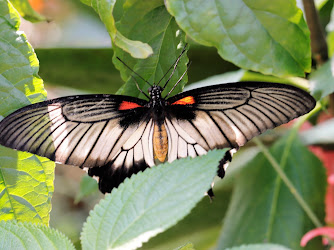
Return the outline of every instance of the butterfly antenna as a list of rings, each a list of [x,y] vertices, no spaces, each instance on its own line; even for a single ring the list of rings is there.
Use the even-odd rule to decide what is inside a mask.
[[[189,63],[186,70],[179,79],[174,85],[173,87],[169,92],[164,98],[167,98],[175,88],[178,84],[183,78],[187,72],[191,64],[191,62],[189,62]]]
[[[151,98],[146,94],[146,93],[141,90],[139,86],[137,81],[136,81],[135,77],[131,75],[131,76],[135,82],[137,89],[144,95],[149,99]]]
[[[118,57],[115,57],[125,66],[132,72],[144,81],[151,86],[153,85],[150,83],[141,76],[136,72],[132,69],[124,62]]]
[[[166,86],[172,77],[175,72],[176,68],[181,57],[185,52],[187,47],[188,47],[188,43],[187,45],[186,43],[180,55],[179,56],[164,75],[157,84],[158,86],[160,83],[170,71],[174,66],[173,72],[171,74],[163,87],[164,90]]]

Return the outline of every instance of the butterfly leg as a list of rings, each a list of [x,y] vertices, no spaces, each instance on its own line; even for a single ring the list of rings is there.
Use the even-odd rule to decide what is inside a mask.
[[[239,149],[235,148],[234,148],[227,151],[224,156],[220,161],[218,166],[217,175],[219,177],[222,179],[223,179],[225,175],[225,171],[232,160],[232,157],[234,153]],[[206,193],[210,199],[211,203],[214,197],[213,189],[214,182],[212,182],[211,187]]]

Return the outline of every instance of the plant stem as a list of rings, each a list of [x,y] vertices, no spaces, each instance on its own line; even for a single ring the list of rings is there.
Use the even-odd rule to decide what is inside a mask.
[[[312,56],[316,63],[317,67],[321,66],[324,62],[328,61],[328,48],[326,39],[324,31],[320,23],[318,13],[315,7],[314,0],[303,0],[304,12],[306,19],[310,32]],[[332,115],[334,115],[334,93],[329,95],[329,110]]]
[[[311,48],[313,57],[318,67],[328,60],[328,49],[326,40],[324,32],[322,27],[320,23],[319,17],[313,0],[303,0],[304,11],[306,19],[311,35],[310,34],[311,42]]]
[[[265,156],[271,164],[280,177],[289,189],[291,193],[295,198],[305,212],[317,228],[318,227],[322,227],[323,225],[321,222],[313,212],[306,202],[303,198],[290,180],[286,175],[281,166],[272,155],[266,147],[257,137],[253,138],[254,141],[261,150]]]

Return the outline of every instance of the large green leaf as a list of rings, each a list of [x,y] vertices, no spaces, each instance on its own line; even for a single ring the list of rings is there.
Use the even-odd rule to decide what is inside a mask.
[[[11,0],[10,2],[12,3],[15,8],[20,14],[23,18],[31,22],[35,22],[46,21],[46,18],[35,11],[30,4],[28,0]]]
[[[20,16],[10,3],[6,0],[0,0],[0,91],[0,119],[19,108],[32,103],[44,100],[46,97],[46,92],[44,88],[42,79],[38,76],[39,64],[36,56],[31,46],[28,42],[25,35],[18,30],[20,23]]]
[[[51,210],[51,199],[53,191],[54,169],[54,162],[51,161],[45,158],[39,157],[29,153],[16,151],[0,146],[0,220],[6,220],[27,221],[37,223],[42,223],[48,225],[49,221],[49,214]]]
[[[301,249],[299,244],[302,236],[314,226],[310,220],[306,215],[289,190],[282,181],[263,154],[260,154],[249,163],[250,167],[244,169],[236,180],[234,193],[227,213],[224,221],[224,225],[219,242],[219,248],[222,249],[238,245],[266,242],[281,244],[294,249]],[[289,151],[284,170],[286,174],[318,217],[323,219],[324,215],[324,198],[326,186],[326,178],[325,171],[320,161],[302,145],[300,141],[294,140]],[[271,153],[277,161],[281,161],[286,144],[291,143],[287,137],[283,137],[272,146],[270,150]],[[309,249],[320,249],[322,244],[320,240],[315,240],[308,245]]]
[[[310,87],[312,95],[318,100],[321,99],[334,92],[334,79],[333,70],[334,58],[332,57],[331,59],[324,64],[318,69],[310,74],[309,79],[310,83]]]
[[[270,74],[280,76],[286,76],[293,75],[304,76],[304,71],[310,72],[311,68],[311,56],[309,31],[303,18],[303,14],[301,10],[297,8],[295,0],[273,0],[269,1],[265,0],[254,1],[250,0],[220,0],[216,1],[212,0],[205,1],[195,0],[165,0],[168,11],[175,17],[180,27],[192,38],[197,42],[204,45],[216,47],[221,57],[245,69],[248,69],[266,74]]]
[[[28,221],[48,224],[51,207],[51,196],[53,191],[54,163],[44,158],[39,158],[31,154],[19,152],[4,147],[0,147],[0,216],[1,220],[9,220]],[[0,0],[0,110],[0,118],[23,106],[36,102],[44,100],[46,96],[42,80],[38,75],[39,64],[36,56],[31,46],[23,33],[18,31],[20,23],[20,16],[10,3],[4,0]]]
[[[204,195],[216,175],[218,163],[224,155],[225,150],[214,151],[208,153],[207,155],[193,159],[188,158],[168,163],[140,172],[128,179],[103,200],[94,208],[86,222],[81,236],[83,249],[132,249],[138,247],[150,238],[170,227],[186,215]]]
[[[146,92],[149,85],[130,71],[120,62],[116,58],[116,56],[120,57],[127,65],[151,84],[159,82],[163,76],[172,65],[180,54],[183,48],[184,35],[179,28],[174,19],[166,10],[161,0],[144,1],[136,0],[122,0],[117,2],[114,12],[117,27],[120,32],[131,39],[138,39],[149,44],[153,49],[153,55],[145,60],[136,60],[122,50],[114,46],[115,53],[114,56],[114,62],[117,68],[120,69],[122,78],[126,83],[118,92],[118,94],[127,94],[127,95],[144,97],[136,88],[134,80],[131,76],[135,77],[141,89]],[[167,93],[186,70],[187,57],[183,55],[175,72],[162,96],[167,95]],[[186,75],[181,82],[172,93],[173,94],[180,92],[187,81]],[[170,74],[169,74],[161,81],[160,86],[163,86]]]
[[[31,250],[46,249],[50,250],[55,249],[75,249],[73,245],[68,238],[58,231],[47,227],[43,225],[35,225],[30,223],[26,223],[8,222],[0,221],[0,249],[22,249]]]
[[[97,12],[100,17],[101,21],[105,24],[107,30],[112,40],[115,45],[129,53],[136,58],[146,58],[152,54],[152,48],[147,44],[140,41],[135,40],[131,40],[126,37],[117,29],[115,25],[115,21],[113,15],[113,11],[115,4],[116,0],[80,0],[84,3],[92,7]]]

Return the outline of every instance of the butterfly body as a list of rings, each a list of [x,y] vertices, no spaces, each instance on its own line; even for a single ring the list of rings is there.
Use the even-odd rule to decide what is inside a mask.
[[[153,85],[149,90],[149,101],[129,96],[111,95],[88,95],[64,97],[30,105],[14,112],[0,122],[0,144],[16,149],[44,156],[59,163],[75,165],[88,170],[89,175],[99,177],[99,187],[102,192],[109,192],[120,184],[125,178],[154,165],[156,159],[162,162],[167,161],[171,162],[177,159],[189,156],[193,157],[204,154],[209,150],[216,148],[238,148],[257,135],[291,120],[310,111],[315,105],[315,101],[308,93],[295,87],[276,83],[246,82],[222,84],[187,91],[168,98],[162,96],[163,87]]]

